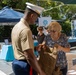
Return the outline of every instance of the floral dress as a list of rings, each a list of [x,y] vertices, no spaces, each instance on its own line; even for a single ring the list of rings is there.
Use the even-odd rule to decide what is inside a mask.
[[[53,41],[50,35],[48,33],[47,37],[46,35],[44,41],[45,41],[47,46],[52,47],[54,47],[54,44],[58,44],[63,47],[70,47],[70,43],[69,45],[67,37],[64,33],[61,33],[60,37],[57,41]],[[59,52],[58,50],[57,62],[56,61],[56,66],[60,66],[61,69],[65,68],[67,66],[67,62],[66,55],[64,51],[60,50]]]

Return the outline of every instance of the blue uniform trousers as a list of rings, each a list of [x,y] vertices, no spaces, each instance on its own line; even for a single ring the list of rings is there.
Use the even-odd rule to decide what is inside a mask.
[[[26,60],[17,60],[15,59],[12,63],[12,67],[15,74],[16,75],[30,75],[30,66]]]

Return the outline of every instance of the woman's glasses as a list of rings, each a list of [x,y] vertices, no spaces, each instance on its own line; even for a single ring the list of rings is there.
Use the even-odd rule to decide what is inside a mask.
[[[55,33],[57,31],[53,30],[50,30],[50,32]]]

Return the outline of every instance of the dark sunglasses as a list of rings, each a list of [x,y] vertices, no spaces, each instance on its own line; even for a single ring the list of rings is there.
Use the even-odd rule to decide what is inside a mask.
[[[42,30],[44,29],[40,29],[38,30]]]
[[[50,32],[55,33],[57,31],[53,30],[50,30]]]

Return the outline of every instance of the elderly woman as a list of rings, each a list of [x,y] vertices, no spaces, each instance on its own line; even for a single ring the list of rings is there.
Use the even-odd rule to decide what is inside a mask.
[[[60,70],[61,70],[63,75],[67,75],[67,63],[66,54],[65,53],[70,51],[70,46],[68,42],[67,37],[64,33],[61,33],[62,29],[61,25],[57,22],[55,21],[54,21],[50,23],[48,27],[48,28],[50,32],[45,38],[44,41],[47,46],[52,47],[57,46],[57,54],[58,52],[57,57],[57,61],[56,66],[58,66],[59,67],[60,65]]]

